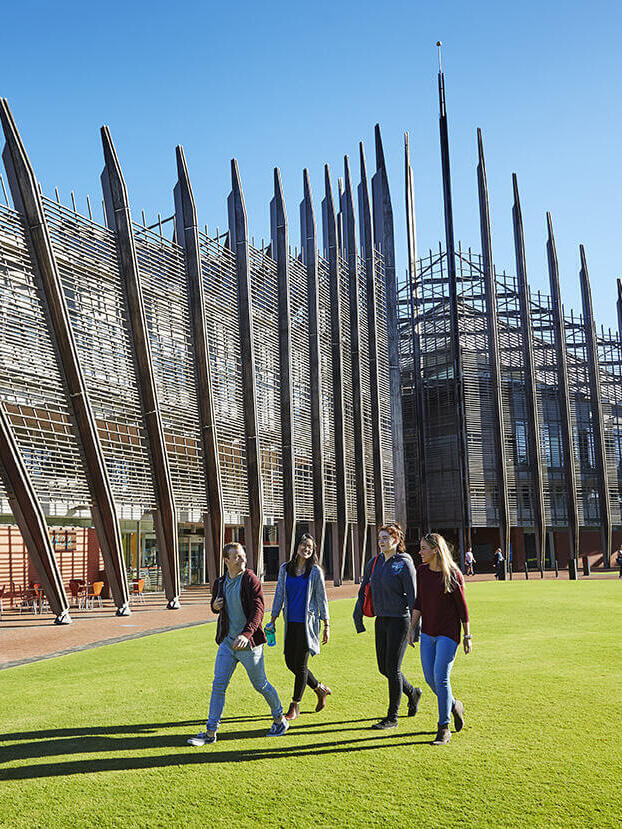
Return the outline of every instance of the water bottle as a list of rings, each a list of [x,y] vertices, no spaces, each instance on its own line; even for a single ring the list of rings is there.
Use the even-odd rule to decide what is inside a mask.
[[[273,623],[268,623],[264,629],[266,634],[267,644],[270,648],[276,645],[275,627]]]

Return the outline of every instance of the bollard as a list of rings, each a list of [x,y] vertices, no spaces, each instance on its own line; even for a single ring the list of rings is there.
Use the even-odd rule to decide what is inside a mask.
[[[559,576],[559,569],[557,561],[555,561],[555,577],[558,578]]]
[[[578,580],[578,572],[577,563],[576,559],[572,558],[568,561],[569,580]]]
[[[543,564],[540,564],[540,571],[541,579],[544,579],[544,568]]]
[[[508,571],[509,579],[512,580],[513,578],[513,571],[512,564],[509,564]]]
[[[524,565],[525,577],[527,581],[529,579],[529,575],[528,564],[526,561]]]

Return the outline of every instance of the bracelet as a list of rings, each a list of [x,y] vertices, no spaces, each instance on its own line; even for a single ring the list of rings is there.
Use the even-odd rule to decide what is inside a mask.
[[[463,640],[472,639],[472,635],[470,634],[466,634],[463,636]]]

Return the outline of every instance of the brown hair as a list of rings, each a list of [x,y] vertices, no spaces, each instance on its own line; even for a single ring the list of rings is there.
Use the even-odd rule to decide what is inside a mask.
[[[296,576],[296,565],[298,550],[298,548],[303,541],[311,540],[313,545],[313,553],[306,561],[305,571],[304,575],[308,577],[314,565],[318,563],[317,546],[315,538],[309,533],[303,533],[297,541],[293,550],[292,556],[287,564],[287,573],[292,576]]]
[[[398,543],[397,546],[398,551],[403,553],[406,552],[405,539],[405,534],[403,529],[399,523],[393,522],[395,523],[386,524],[379,527],[378,532],[378,537],[381,531],[386,531],[392,538],[396,539]]]

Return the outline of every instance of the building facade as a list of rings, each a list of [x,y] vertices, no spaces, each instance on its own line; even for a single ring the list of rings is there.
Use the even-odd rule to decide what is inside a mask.
[[[422,257],[418,255],[415,234],[413,175],[407,141],[405,154],[407,227],[409,246],[408,276],[400,291],[401,360],[407,488],[408,523],[413,544],[420,533],[438,529],[452,539],[462,554],[470,546],[479,562],[491,561],[494,548],[500,547],[514,569],[567,566],[574,578],[580,556],[608,566],[611,552],[622,539],[622,312],[620,331],[596,331],[586,253],[580,246],[581,313],[564,311],[552,220],[547,213],[548,240],[546,252],[550,289],[549,295],[529,290],[518,180],[513,176],[513,226],[517,275],[498,272],[494,263],[490,227],[490,212],[482,136],[478,129],[478,196],[482,252],[465,249],[454,239],[448,129],[443,74],[439,73],[440,127],[445,213],[445,243]]]
[[[85,213],[42,194],[6,100],[1,100],[0,113],[6,144],[3,157],[9,186],[0,209],[0,470],[1,474],[0,585],[18,583],[12,573],[41,583],[59,622],[67,619],[67,580],[75,565],[59,566],[59,543],[83,562],[86,579],[101,571],[120,614],[128,612],[128,578],[143,576],[153,589],[163,589],[170,608],[177,608],[182,585],[212,580],[220,570],[223,541],[237,539],[245,542],[251,566],[268,579],[274,577],[279,563],[290,556],[297,533],[309,529],[317,538],[325,569],[335,583],[359,575],[374,525],[405,515],[401,414],[393,220],[380,133],[376,134],[376,170],[369,184],[362,144],[357,199],[347,156],[336,200],[328,168],[318,222],[306,170],[303,179],[300,249],[292,250],[280,174],[275,168],[270,241],[256,246],[250,234],[237,162],[232,161],[227,229],[210,233],[199,225],[184,152],[178,146],[173,216],[150,227],[132,218],[124,179],[109,129],[102,127],[104,223],[93,220],[90,203]],[[19,567],[11,545],[1,541],[22,537]]]

